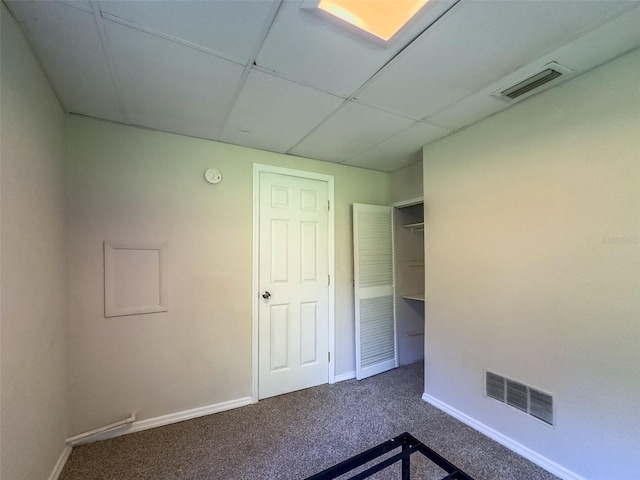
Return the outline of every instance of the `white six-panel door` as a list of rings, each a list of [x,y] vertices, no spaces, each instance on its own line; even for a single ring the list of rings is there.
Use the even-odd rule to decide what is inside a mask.
[[[397,367],[398,363],[394,292],[393,230],[392,207],[358,204],[353,204],[354,253],[354,272],[356,355],[356,378],[361,379]]]
[[[324,181],[262,171],[259,174],[259,268],[258,279],[260,291],[258,314],[258,397],[264,398],[318,385],[328,382],[329,364],[329,290],[328,183]]]

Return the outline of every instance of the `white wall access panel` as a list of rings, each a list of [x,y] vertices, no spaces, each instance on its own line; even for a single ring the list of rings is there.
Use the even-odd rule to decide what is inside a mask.
[[[104,241],[104,281],[105,317],[110,317],[165,312],[168,311],[167,302],[167,294],[168,290],[167,275],[166,243],[151,244],[131,243],[117,243]]]

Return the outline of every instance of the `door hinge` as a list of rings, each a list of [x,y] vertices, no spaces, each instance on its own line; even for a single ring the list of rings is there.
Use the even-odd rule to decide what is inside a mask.
[[[328,361],[330,364],[331,360],[330,351],[329,353],[328,351]]]
[[[328,285],[331,285],[331,278],[329,274],[328,277]]]
[[[330,210],[330,200],[327,201],[327,206],[328,208],[326,209]]]

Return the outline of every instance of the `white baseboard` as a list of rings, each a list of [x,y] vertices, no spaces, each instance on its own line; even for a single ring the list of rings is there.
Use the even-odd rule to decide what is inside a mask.
[[[93,436],[85,441],[80,441],[74,446],[124,435],[150,429],[167,425],[204,416],[248,405],[252,403],[252,397],[244,397],[242,398],[211,405],[173,413],[144,420],[136,421],[127,426]]]
[[[348,372],[338,375],[335,376],[335,383],[348,380],[352,379],[356,377],[356,375],[355,371],[350,371],[352,372]]]
[[[66,445],[63,450],[51,473],[48,478],[48,480],[57,480],[59,477],[72,451],[72,446]]]
[[[480,422],[458,410],[425,393],[424,393],[421,399],[457,419],[504,446],[548,471],[564,480],[585,480],[583,477],[571,471],[497,431]]]

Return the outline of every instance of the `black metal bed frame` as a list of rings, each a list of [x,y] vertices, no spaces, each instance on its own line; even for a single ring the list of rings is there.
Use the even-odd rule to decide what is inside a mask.
[[[419,452],[445,471],[447,475],[439,480],[475,480],[453,464],[406,432],[398,436],[380,444],[368,450],[310,477],[304,480],[331,480],[348,473],[396,449],[401,448],[400,452],[347,479],[350,480],[361,480],[367,478],[397,462],[401,462],[402,470],[402,480],[410,480],[410,459],[412,454]]]

